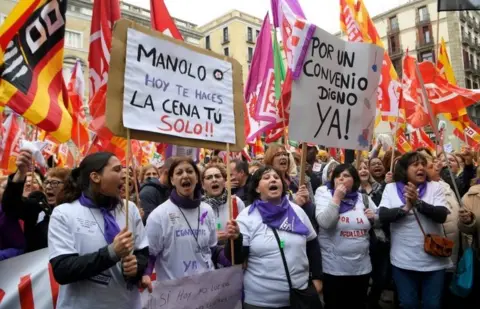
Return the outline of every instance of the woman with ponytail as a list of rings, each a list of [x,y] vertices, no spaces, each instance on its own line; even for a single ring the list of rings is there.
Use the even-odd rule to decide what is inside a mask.
[[[49,256],[54,276],[60,287],[57,305],[58,309],[72,308],[79,309],[104,308],[141,308],[140,295],[136,285],[141,279],[148,262],[148,244],[141,218],[137,208],[133,203],[129,203],[128,214],[120,197],[122,182],[121,176],[122,166],[119,160],[111,153],[99,152],[87,156],[81,163],[79,167],[73,170],[58,198],[58,205],[54,210],[50,221],[48,237]],[[125,226],[128,218],[128,228]]]

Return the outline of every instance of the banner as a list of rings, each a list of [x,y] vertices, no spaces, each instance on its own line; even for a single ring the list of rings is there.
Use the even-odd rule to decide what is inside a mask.
[[[233,309],[242,309],[243,270],[241,266],[234,266],[187,277],[176,280],[157,282],[153,283],[153,294],[142,293],[142,299],[143,309],[222,309],[226,308]]]
[[[193,139],[206,140],[235,144],[235,126],[233,104],[233,87],[232,66],[229,62],[195,52],[189,49],[166,40],[156,38],[133,29],[128,29],[127,40],[127,55],[125,71],[123,120],[125,127],[133,129]]]
[[[323,145],[328,147],[364,150],[368,149],[372,138],[376,109],[377,89],[384,53],[383,49],[375,45],[360,43],[349,43],[335,37],[322,29],[317,28],[311,41],[299,80],[293,83],[289,133],[291,139],[310,143]]]
[[[143,309],[195,309],[199,308],[210,309],[241,309],[241,302],[243,283],[243,272],[241,265],[208,272],[175,280],[159,282],[153,281],[153,293],[149,294],[146,289],[141,295]],[[0,308],[55,309],[59,290],[59,284],[55,281],[48,257],[48,249],[42,249],[0,262]]]

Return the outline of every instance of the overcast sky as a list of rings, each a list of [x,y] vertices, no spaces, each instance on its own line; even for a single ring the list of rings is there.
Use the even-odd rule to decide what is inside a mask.
[[[236,9],[263,19],[270,6],[270,0],[164,0],[167,6],[171,15],[178,18],[194,23],[198,25],[202,25],[220,16],[233,9]],[[318,26],[332,33],[339,31],[339,0],[299,0],[307,19],[311,21]],[[371,16],[377,15],[402,4],[408,2],[408,0],[364,0],[366,6]],[[130,0],[126,1],[149,9],[150,4],[150,0]]]

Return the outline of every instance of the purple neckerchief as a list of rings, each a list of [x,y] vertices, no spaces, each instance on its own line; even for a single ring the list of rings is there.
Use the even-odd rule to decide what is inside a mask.
[[[401,201],[405,204],[406,202],[404,195],[404,189],[406,185],[404,183],[400,182],[395,182],[398,195]],[[420,200],[424,195],[425,195],[427,187],[427,183],[425,182],[417,186],[418,194]]]
[[[303,223],[292,208],[288,199],[285,195],[281,201],[280,205],[275,205],[267,201],[263,201],[258,199],[254,201],[249,210],[250,215],[254,209],[258,209],[262,218],[263,223],[270,227],[279,230],[307,236],[310,233],[307,227]]]
[[[113,215],[110,211],[114,209],[117,205],[111,205],[107,208],[105,207],[97,206],[93,200],[86,196],[85,196],[83,192],[79,199],[80,204],[88,208],[98,208],[101,212],[103,216],[104,222],[104,237],[108,244],[111,244],[116,236],[120,232],[120,228]]]
[[[194,209],[200,206],[201,200],[201,193],[200,188],[195,188],[194,193],[194,199],[187,198],[182,196],[177,193],[176,189],[171,190],[170,196],[170,200],[177,206],[181,208],[188,209]]]
[[[341,214],[349,211],[353,209],[355,206],[358,199],[359,193],[357,192],[350,192],[345,195],[345,196],[341,201],[340,205],[339,206],[339,214]],[[330,189],[333,198],[335,191],[335,189]]]

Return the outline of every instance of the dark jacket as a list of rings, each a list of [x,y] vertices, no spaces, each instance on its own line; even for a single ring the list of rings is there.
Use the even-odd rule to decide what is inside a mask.
[[[14,174],[13,174],[8,177],[8,182],[2,200],[2,205],[4,213],[10,218],[16,220],[20,219],[24,221],[24,233],[26,241],[26,252],[30,252],[48,247],[48,226],[51,213],[52,207],[48,205],[44,194],[40,192],[32,192],[28,198],[23,198],[22,195],[25,182],[20,182],[16,183],[12,182]],[[44,217],[39,220],[40,216]]]
[[[144,211],[143,221],[145,225],[147,220],[150,213],[157,207],[166,201],[169,197],[169,187],[162,185],[158,179],[150,179],[141,186],[139,194],[140,199],[141,203],[141,207]]]
[[[14,257],[23,253],[25,249],[25,239],[21,228],[19,223],[16,219],[8,217],[3,211],[0,204],[0,261],[10,258]]]
[[[246,182],[245,186],[244,186],[237,188],[232,188],[232,194],[237,196],[238,197],[244,202],[246,206],[249,204],[248,193],[250,183],[251,179],[251,176],[249,175]]]

